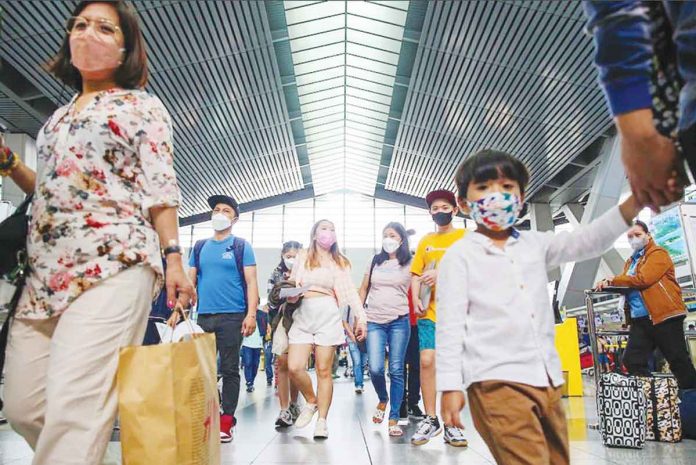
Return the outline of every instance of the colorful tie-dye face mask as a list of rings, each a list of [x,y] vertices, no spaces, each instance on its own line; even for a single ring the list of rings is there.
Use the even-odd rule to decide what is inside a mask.
[[[471,216],[477,223],[493,231],[500,231],[505,230],[513,226],[517,220],[522,208],[522,203],[519,197],[513,194],[496,192],[488,195],[476,202],[468,201],[468,205],[471,210]]]

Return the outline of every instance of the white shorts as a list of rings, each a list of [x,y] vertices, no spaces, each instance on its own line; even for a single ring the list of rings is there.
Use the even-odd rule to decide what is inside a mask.
[[[298,309],[293,314],[293,322],[288,335],[289,344],[314,344],[320,346],[334,346],[344,344],[346,339],[341,319],[342,315],[337,306],[335,299],[327,296],[323,297],[305,298]]]

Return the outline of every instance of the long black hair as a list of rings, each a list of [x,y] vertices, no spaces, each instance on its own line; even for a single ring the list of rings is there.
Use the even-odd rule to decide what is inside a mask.
[[[387,229],[393,229],[401,237],[401,244],[396,253],[396,257],[400,266],[403,266],[410,263],[412,257],[410,251],[409,242],[408,238],[409,234],[406,230],[403,225],[397,222],[390,222],[384,227],[383,232]],[[389,254],[382,249],[375,257],[375,266],[380,265],[384,262],[389,259]]]
[[[302,249],[302,244],[297,241],[288,241],[283,244],[281,252],[281,258],[278,267],[283,273],[290,271],[285,264],[283,257],[284,253],[285,254],[291,250],[295,249],[299,250]]]

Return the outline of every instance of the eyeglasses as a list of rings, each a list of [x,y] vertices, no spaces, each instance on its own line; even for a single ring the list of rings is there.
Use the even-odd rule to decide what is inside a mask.
[[[116,33],[121,31],[120,27],[109,20],[104,18],[92,19],[79,16],[70,17],[66,25],[66,31],[70,34],[74,34],[78,35],[86,32],[89,26],[93,24],[94,30],[98,33],[105,36],[114,36]]]

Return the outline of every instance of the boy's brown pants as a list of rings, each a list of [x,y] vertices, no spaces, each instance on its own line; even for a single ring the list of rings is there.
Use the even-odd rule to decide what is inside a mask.
[[[483,381],[471,385],[468,389],[468,397],[475,427],[488,446],[498,465],[566,465],[570,463],[567,427],[565,415],[561,401],[561,388],[540,388],[518,383],[503,381]]]

